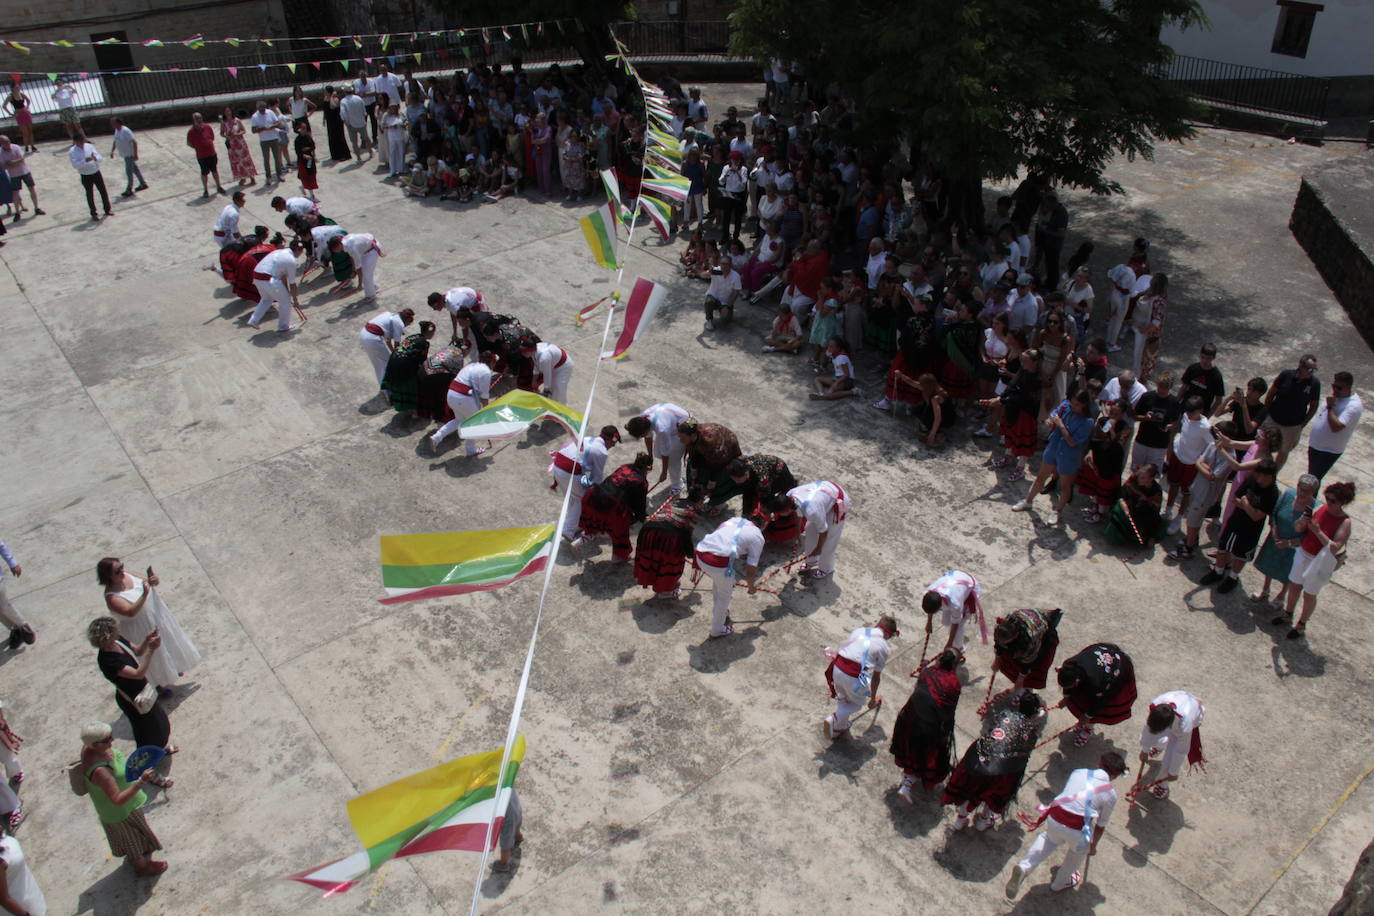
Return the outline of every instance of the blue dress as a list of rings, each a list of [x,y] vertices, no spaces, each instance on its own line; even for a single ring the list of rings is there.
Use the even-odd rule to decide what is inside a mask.
[[[1295,523],[1302,515],[1295,510],[1296,489],[1290,488],[1281,493],[1271,518],[1270,530],[1261,550],[1254,563],[1256,569],[1280,583],[1288,583],[1296,547],[1278,547],[1275,539],[1292,540],[1299,536]],[[1314,500],[1312,511],[1316,510],[1320,500]]]

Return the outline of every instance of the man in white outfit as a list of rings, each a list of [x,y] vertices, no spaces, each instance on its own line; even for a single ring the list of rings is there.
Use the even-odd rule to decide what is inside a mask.
[[[213,231],[213,238],[217,245],[221,248],[241,238],[239,228],[241,209],[246,204],[246,195],[241,191],[235,191],[231,198],[231,202],[224,207],[216,220]]]
[[[1139,376],[1148,331],[1151,325],[1152,309],[1144,306],[1139,301],[1150,289],[1153,279],[1152,274],[1146,273],[1137,277],[1131,293],[1132,310],[1130,319],[1133,336],[1133,343],[1131,369]]]
[[[729,618],[729,607],[734,587],[739,578],[738,566],[743,565],[745,581],[750,595],[756,594],[756,581],[759,559],[765,543],[761,530],[751,521],[741,518],[733,518],[725,521],[696,545],[695,565],[712,580],[713,606],[709,638],[718,638],[732,634],[734,630]]]
[[[278,333],[292,331],[291,314],[292,307],[299,308],[297,293],[297,258],[303,247],[297,242],[293,241],[288,248],[279,249],[269,252],[260,259],[254,269],[253,280],[261,298],[249,319],[248,325],[256,330],[265,314],[275,305],[278,313]]]
[[[852,630],[847,640],[836,651],[827,647],[825,653],[831,660],[826,672],[831,694],[836,702],[836,710],[822,721],[822,735],[832,740],[847,733],[853,716],[866,705],[871,708],[877,705],[881,674],[891,654],[890,640],[898,634],[896,620],[890,616],[881,616],[871,628],[860,627]]]
[[[544,389],[552,400],[564,405],[568,403],[567,398],[568,388],[574,367],[574,363],[567,351],[557,345],[544,341],[536,343],[521,342],[520,351],[534,363],[533,382],[536,391]]]
[[[1123,263],[1117,265],[1107,272],[1107,278],[1111,286],[1109,294],[1109,318],[1105,340],[1108,344],[1109,352],[1120,351],[1119,339],[1136,279],[1135,272],[1129,264]]]
[[[1140,742],[1140,759],[1142,768],[1156,755],[1162,754],[1159,764],[1163,782],[1177,781],[1184,760],[1200,768],[1205,767],[1200,730],[1204,715],[1204,707],[1200,700],[1189,692],[1179,690],[1167,692],[1157,697],[1150,703],[1148,716],[1142,730]],[[1169,794],[1169,788],[1161,782],[1150,789],[1156,798],[1165,799]]]
[[[348,254],[358,275],[360,288],[364,291],[364,302],[375,301],[377,294],[375,274],[378,260],[385,255],[373,235],[366,233],[350,233],[335,236],[328,241],[328,248],[331,253],[342,250]]]
[[[451,434],[458,431],[461,423],[489,403],[491,393],[492,373],[487,361],[489,354],[478,354],[475,360],[462,368],[451,383],[447,395],[447,404],[454,414],[454,418],[443,425],[430,437],[431,452],[436,454],[441,443]],[[484,453],[485,448],[479,447],[476,440],[465,439],[465,455],[474,456]]]
[[[962,571],[952,570],[945,573],[927,587],[922,599],[922,609],[927,616],[926,633],[932,632],[935,615],[939,613],[941,626],[949,627],[949,633],[944,649],[952,649],[962,653],[966,642],[967,622],[976,619],[983,620],[980,585],[972,575]],[[987,642],[986,632],[983,632],[983,643]]]
[[[1113,751],[1103,754],[1096,769],[1080,769],[1072,772],[1062,792],[1047,806],[1040,806],[1041,818],[1033,827],[1044,826],[1025,857],[1014,868],[1005,889],[1008,900],[1015,897],[1024,878],[1061,845],[1067,844],[1069,849],[1050,886],[1052,891],[1062,891],[1078,885],[1082,880],[1081,866],[1085,857],[1096,853],[1098,843],[1113,812],[1118,797],[1111,781],[1126,772],[1125,762],[1119,753]]]
[[[436,311],[446,309],[451,316],[453,340],[460,340],[458,322],[461,312],[488,311],[481,293],[467,287],[455,287],[444,293],[433,292],[427,298],[427,304]]]
[[[360,345],[370,360],[379,385],[384,377],[390,356],[396,345],[405,335],[405,329],[414,321],[414,310],[407,308],[397,312],[384,311],[368,320],[360,330],[359,335]]]
[[[287,198],[276,196],[271,201],[272,208],[278,212],[284,212],[297,217],[311,216],[320,213],[318,203],[305,197],[295,196]]]
[[[646,453],[661,461],[661,474],[655,486],[671,475],[669,495],[670,500],[683,491],[682,469],[685,447],[677,433],[677,424],[691,416],[687,410],[675,404],[665,402],[651,406],[640,415],[632,418],[624,425],[626,430],[633,438],[644,440]]]
[[[333,238],[341,238],[348,234],[345,228],[336,224],[314,226],[310,230],[312,257],[324,268],[327,264],[331,248],[330,243]]]
[[[551,454],[552,461],[548,469],[554,478],[554,483],[550,488],[556,492],[562,486],[570,491],[569,503],[561,535],[572,542],[578,535],[582,505],[582,496],[588,488],[601,482],[605,475],[605,464],[609,449],[622,440],[615,426],[606,425],[602,428],[597,436],[589,437],[580,445],[575,441],[570,442]]]
[[[821,579],[833,574],[835,567],[835,556],[843,533],[848,506],[847,494],[838,484],[828,481],[814,481],[789,490],[786,495],[803,519],[804,527],[801,553],[803,560],[800,575]]]

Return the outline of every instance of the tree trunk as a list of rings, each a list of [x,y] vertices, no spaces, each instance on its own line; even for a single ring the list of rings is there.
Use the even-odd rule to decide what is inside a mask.
[[[944,229],[955,223],[963,227],[972,229],[981,234],[985,227],[985,215],[981,179],[960,178],[946,181],[947,196],[944,220]]]

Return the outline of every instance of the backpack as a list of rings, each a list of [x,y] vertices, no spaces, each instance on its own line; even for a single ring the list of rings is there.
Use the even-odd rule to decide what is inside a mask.
[[[71,790],[76,796],[84,796],[88,794],[88,784],[83,770],[81,761],[79,759],[65,766]]]

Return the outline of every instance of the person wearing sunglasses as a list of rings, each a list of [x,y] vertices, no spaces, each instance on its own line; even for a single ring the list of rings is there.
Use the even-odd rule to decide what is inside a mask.
[[[1332,377],[1331,394],[1326,397],[1315,415],[1309,432],[1308,451],[1308,473],[1320,481],[1332,468],[1346,448],[1363,412],[1362,400],[1353,390],[1353,377],[1350,372],[1340,371]]]

